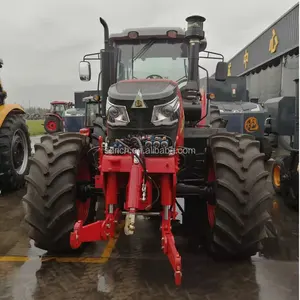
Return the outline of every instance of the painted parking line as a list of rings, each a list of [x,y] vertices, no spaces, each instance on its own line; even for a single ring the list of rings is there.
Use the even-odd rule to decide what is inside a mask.
[[[100,257],[62,257],[50,256],[42,257],[36,256],[38,257],[18,256],[0,256],[0,262],[26,262],[32,260],[39,260],[42,262],[55,261],[61,263],[85,263],[102,264],[106,263],[109,259],[117,242],[118,238],[119,238],[121,229],[125,226],[122,222],[119,227],[117,233],[116,233],[114,238],[110,238],[107,243]]]

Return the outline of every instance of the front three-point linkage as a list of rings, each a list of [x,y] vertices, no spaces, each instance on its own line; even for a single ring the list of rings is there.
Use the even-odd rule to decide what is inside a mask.
[[[182,277],[181,270],[181,258],[175,246],[175,242],[174,237],[171,231],[171,221],[176,218],[175,206],[176,188],[176,177],[177,163],[175,155],[170,155],[166,157],[143,157],[142,160],[139,151],[133,155],[127,154],[125,155],[101,154],[101,174],[96,177],[95,187],[103,189],[105,194],[106,214],[105,220],[100,220],[88,225],[83,225],[82,221],[78,221],[75,225],[70,237],[71,248],[78,248],[82,243],[108,239],[114,236],[116,228],[121,212],[117,207],[117,199],[119,184],[119,174],[128,174],[128,181],[126,184],[126,200],[124,204],[124,210],[123,214],[126,214],[124,231],[126,235],[134,234],[135,226],[135,218],[136,214],[157,214],[150,211],[153,204],[152,193],[153,187],[156,187],[160,196],[161,204],[163,209],[161,213],[162,219],[161,229],[162,233],[162,247],[163,251],[167,256],[173,268],[175,277],[175,283],[180,286]],[[152,178],[155,173],[156,181]]]
[[[76,249],[80,247],[82,243],[86,242],[90,242],[102,240],[106,240],[111,237],[114,237],[115,235],[116,228],[120,214],[120,212],[117,208],[113,213],[108,212],[105,220],[100,220],[85,226],[83,226],[83,223],[80,219],[74,226],[74,230],[70,236],[70,244],[73,249]]]
[[[182,275],[181,262],[181,257],[178,252],[175,245],[175,240],[173,234],[171,230],[171,221],[176,219],[176,199],[174,193],[174,188],[173,184],[174,176],[170,176],[170,174],[161,174],[161,203],[163,207],[162,216],[161,232],[162,236],[161,241],[162,249],[165,255],[167,256],[174,271],[175,282],[176,286],[181,284]],[[169,208],[172,207],[172,209]]]

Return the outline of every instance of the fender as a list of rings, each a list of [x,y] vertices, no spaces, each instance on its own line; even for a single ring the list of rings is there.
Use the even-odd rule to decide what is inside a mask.
[[[62,121],[63,121],[63,118],[58,114],[51,113],[48,113],[44,115],[48,117],[52,116],[57,118]]]
[[[1,127],[8,114],[12,113],[19,114],[25,114],[25,112],[23,108],[18,104],[5,104],[0,106],[0,127]]]

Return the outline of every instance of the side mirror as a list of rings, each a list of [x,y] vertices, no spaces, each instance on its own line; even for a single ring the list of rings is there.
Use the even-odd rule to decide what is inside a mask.
[[[215,78],[216,81],[226,81],[228,72],[228,64],[224,62],[218,62],[216,67]]]
[[[81,61],[79,65],[79,70],[80,80],[85,81],[90,81],[91,79],[91,67],[89,62],[87,61]]]

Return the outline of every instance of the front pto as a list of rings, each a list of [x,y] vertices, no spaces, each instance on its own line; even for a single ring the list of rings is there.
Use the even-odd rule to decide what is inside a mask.
[[[70,237],[70,244],[73,249],[79,248],[82,243],[103,240],[114,237],[116,227],[120,220],[121,212],[117,207],[118,201],[118,190],[122,184],[122,175],[127,174],[126,195],[126,200],[124,204],[125,215],[126,213],[124,231],[126,235],[133,235],[135,228],[135,217],[138,212],[146,213],[151,210],[153,203],[160,199],[162,210],[160,213],[162,218],[161,229],[162,235],[161,240],[163,253],[167,255],[174,271],[175,283],[180,286],[182,277],[181,268],[181,258],[176,248],[174,237],[171,230],[171,221],[176,218],[176,174],[178,170],[178,158],[175,154],[164,157],[145,157],[142,161],[142,156],[139,151],[129,154],[120,155],[104,154],[104,150],[102,147],[102,139],[100,136],[99,141],[99,165],[100,175],[96,176],[95,183],[95,187],[104,191],[106,208],[105,213],[105,219],[83,226],[83,222],[80,220],[76,223]],[[159,194],[156,201],[152,201],[152,188],[157,187]],[[153,176],[157,179],[154,182]]]

